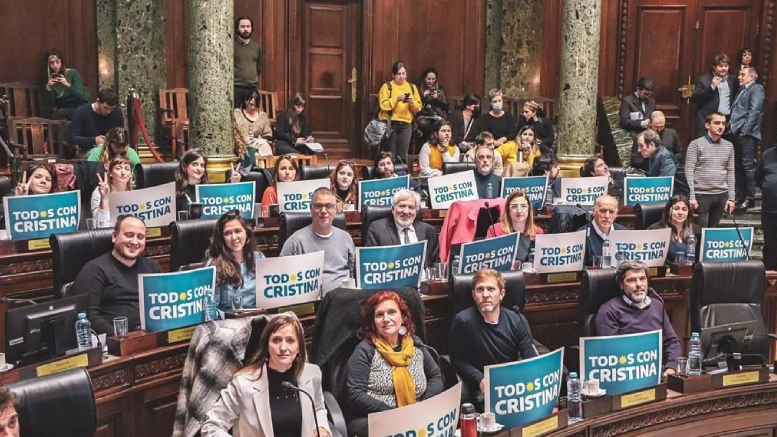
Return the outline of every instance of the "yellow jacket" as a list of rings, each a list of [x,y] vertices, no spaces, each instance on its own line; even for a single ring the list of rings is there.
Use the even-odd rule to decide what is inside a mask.
[[[392,88],[390,93],[386,83],[383,84],[379,92],[378,99],[380,108],[379,119],[383,121],[387,120],[389,112],[392,112],[392,121],[398,121],[408,123],[412,123],[415,114],[421,110],[422,106],[422,102],[417,87],[406,81],[401,85],[396,84],[393,80],[390,82]],[[413,99],[412,105],[404,102],[397,102],[396,98],[400,95],[410,93]]]

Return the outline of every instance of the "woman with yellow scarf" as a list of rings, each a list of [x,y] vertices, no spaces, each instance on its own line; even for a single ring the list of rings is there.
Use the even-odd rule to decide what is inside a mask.
[[[410,405],[443,392],[443,382],[439,368],[429,351],[413,333],[414,327],[407,304],[399,295],[390,291],[382,291],[372,296],[362,307],[362,324],[357,333],[362,340],[355,349],[348,363],[347,376],[348,409],[354,416],[347,422],[348,436],[368,436],[367,414]]]

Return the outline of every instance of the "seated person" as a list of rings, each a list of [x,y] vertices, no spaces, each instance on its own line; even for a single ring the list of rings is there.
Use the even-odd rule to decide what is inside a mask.
[[[389,151],[379,151],[374,161],[374,164],[376,179],[389,178],[400,176],[404,176],[408,174],[407,171],[403,170],[395,171],[394,159],[393,154]],[[422,188],[417,178],[413,178],[411,176],[409,182],[410,189],[415,192],[422,193]]]
[[[45,105],[54,108],[54,112],[50,118],[56,120],[71,120],[75,109],[84,104],[89,102],[89,92],[86,88],[79,72],[73,68],[67,68],[64,63],[60,54],[54,53],[47,57],[47,81],[45,86],[44,101]]]
[[[442,121],[438,123],[430,141],[424,144],[419,152],[420,177],[434,177],[442,175],[443,162],[459,162],[460,158],[460,152],[457,146],[450,143],[451,135],[451,131],[450,124],[446,121]]]
[[[15,437],[19,437],[21,427],[18,414],[16,408],[18,402],[18,398],[14,392],[7,386],[0,386],[0,436]]]
[[[177,211],[188,211],[190,204],[196,201],[196,191],[195,186],[198,184],[208,184],[207,164],[208,158],[202,150],[198,149],[189,149],[183,156],[175,173],[176,191],[176,205]],[[239,182],[241,178],[239,171],[239,163],[232,167],[230,182]]]
[[[276,160],[275,164],[274,179],[271,186],[267,187],[262,197],[262,205],[266,206],[276,204],[278,204],[277,189],[277,182],[291,182],[299,180],[299,167],[293,155],[283,155]]]
[[[485,366],[511,362],[538,356],[538,352],[534,346],[528,323],[523,315],[508,309],[502,309],[500,304],[505,295],[505,280],[499,272],[491,269],[483,269],[474,274],[472,295],[476,305],[463,310],[454,316],[451,327],[451,355],[452,365],[470,392],[472,401],[479,410],[483,411],[485,384],[483,371]]]
[[[286,110],[277,116],[277,123],[274,134],[275,150],[276,155],[297,154],[312,155],[315,153],[304,143],[311,143],[316,140],[310,135],[310,130],[307,122],[306,117],[303,113],[306,107],[306,100],[302,93],[296,93],[292,98]]]
[[[333,222],[336,212],[336,200],[335,195],[330,189],[322,187],[315,190],[313,194],[310,206],[312,217],[311,225],[297,231],[287,239],[282,248],[280,256],[298,255],[325,250],[322,293],[324,294],[340,286],[342,282],[352,276],[355,265],[355,248],[351,236],[345,231],[333,226]]]
[[[674,177],[674,182],[673,195],[679,195],[688,196],[690,192],[683,165],[679,164],[676,155],[661,145],[660,138],[652,129],[647,129],[637,135],[637,150],[640,155],[648,164],[648,169],[647,176],[651,177],[670,176]]]
[[[615,222],[618,212],[618,203],[616,199],[609,195],[604,195],[597,198],[593,206],[593,220],[588,224],[578,230],[587,230],[585,258],[584,266],[593,266],[593,256],[602,256],[602,251],[604,239],[608,239],[611,230],[626,230],[626,227]]]
[[[48,164],[37,164],[31,166],[23,173],[21,182],[15,187],[13,195],[17,196],[47,194],[57,192],[57,180],[56,173]],[[6,227],[4,203],[0,199],[0,229],[5,229]]]
[[[458,146],[463,154],[475,146],[476,136],[476,130],[474,126],[481,100],[476,94],[467,94],[453,112],[451,112],[448,118],[451,122],[452,134],[452,142]]]
[[[533,223],[533,209],[531,204],[523,190],[516,190],[507,197],[505,203],[506,207],[501,216],[500,222],[489,227],[486,238],[491,238],[505,235],[516,232],[520,234],[518,255],[517,260],[524,261],[528,260],[531,245],[537,235],[544,234],[544,230]]]
[[[608,188],[607,193],[612,196],[621,199],[623,196],[623,181],[617,181],[612,178],[609,168],[602,157],[600,155],[596,155],[587,159],[583,166],[583,177],[593,177],[604,176],[608,177]]]
[[[663,348],[664,374],[674,374],[678,366],[677,359],[682,356],[682,346],[672,326],[661,299],[650,299],[648,295],[649,287],[649,267],[641,261],[627,260],[618,267],[616,274],[616,281],[623,291],[623,295],[611,298],[600,307],[595,318],[596,336],[608,336],[639,333],[656,330],[662,330],[663,336]]]
[[[392,217],[387,217],[374,221],[369,226],[365,240],[365,247],[401,245],[427,240],[425,266],[430,267],[434,262],[439,261],[439,252],[438,233],[435,227],[416,219],[421,197],[416,192],[403,189],[396,192],[393,197],[392,204]]]
[[[517,132],[516,121],[512,114],[504,111],[503,98],[501,90],[497,89],[491,89],[487,95],[490,103],[491,108],[489,112],[483,114],[475,121],[475,129],[479,132],[487,131],[493,134],[497,150],[501,146],[508,142],[515,141]],[[502,161],[506,163],[504,156]]]
[[[675,195],[666,203],[662,217],[657,223],[650,225],[648,229],[654,229],[671,228],[670,241],[667,257],[667,262],[674,263],[678,252],[687,254],[688,250],[687,242],[690,235],[694,234],[698,246],[700,242],[701,228],[693,223],[690,202],[687,197]],[[699,253],[697,246],[696,253]]]
[[[218,437],[231,435],[230,430],[237,436],[276,436],[331,437],[331,432],[329,428],[321,383],[321,372],[318,366],[307,362],[303,328],[294,313],[284,313],[271,319],[262,333],[258,352],[253,357],[246,357],[245,366],[235,374],[216,402],[207,413],[207,420],[201,428],[202,437]],[[288,382],[310,394],[313,400],[312,406],[307,396],[283,387],[283,382]]]
[[[683,157],[683,147],[678,134],[676,130],[671,128],[666,128],[666,121],[664,113],[661,111],[655,110],[651,115],[650,129],[657,133],[661,139],[660,144],[675,155],[675,156],[680,163],[684,162]]]
[[[476,146],[476,170],[474,173],[476,186],[478,195],[481,199],[490,198],[496,198],[500,197],[501,181],[501,177],[495,174],[493,163],[495,155],[499,155],[493,149],[485,145]],[[489,197],[489,185],[492,190]]]
[[[561,197],[561,188],[560,167],[556,155],[542,155],[536,159],[532,168],[532,176],[548,176],[545,204],[553,203],[553,200]]]
[[[112,251],[90,261],[81,269],[72,286],[75,294],[88,294],[90,298],[88,317],[94,330],[99,334],[106,333],[109,337],[114,335],[113,319],[117,317],[127,317],[130,331],[140,329],[139,299],[138,294],[138,274],[162,273],[161,267],[155,260],[141,256],[145,248],[146,226],[141,219],[131,216],[125,216],[117,220],[112,237],[114,247]]]
[[[462,156],[462,162],[476,162],[476,157],[475,155],[477,147],[484,145],[494,150],[495,144],[493,134],[487,131],[477,133],[473,146]],[[502,156],[498,153],[494,153],[493,164],[493,175],[502,176],[503,168]]]
[[[359,194],[358,190],[359,186],[358,176],[356,172],[356,165],[354,161],[341,160],[333,171],[330,176],[331,190],[335,193],[337,206],[338,210],[342,210],[353,211],[357,210],[357,205],[359,201]]]
[[[95,102],[81,105],[74,111],[72,120],[68,131],[67,142],[71,145],[79,147],[82,154],[86,155],[94,147],[105,144],[105,135],[111,128],[124,126],[124,118],[119,106],[119,97],[113,89],[102,89]]]
[[[141,162],[138,154],[133,148],[129,147],[129,135],[127,129],[121,127],[116,128],[111,128],[107,133],[105,137],[105,144],[92,148],[87,156],[86,161],[103,162],[107,169],[109,165],[118,155],[125,155],[130,160],[133,178],[135,174],[136,168]]]
[[[442,392],[444,388],[440,370],[431,354],[418,337],[414,336],[414,327],[407,304],[402,298],[392,291],[382,291],[369,298],[362,308],[362,324],[357,333],[362,340],[356,347],[348,362],[346,383],[349,410],[356,416],[347,422],[348,436],[369,436],[367,414],[408,406],[432,397]]]
[[[235,209],[222,215],[217,221],[210,239],[210,244],[206,252],[206,265],[216,267],[216,287],[214,293],[214,300],[221,315],[231,307],[232,297],[241,296],[244,308],[256,308],[256,277],[255,272],[256,260],[265,258],[262,252],[256,250],[252,237],[253,233],[240,213]]]
[[[233,110],[234,127],[240,139],[245,146],[246,150],[239,154],[241,158],[241,167],[247,171],[256,166],[256,153],[264,157],[273,155],[272,149],[269,143],[272,139],[273,134],[271,129],[269,120],[266,113],[257,109],[257,105],[260,100],[260,96],[256,90],[251,90],[242,103],[241,107]]]
[[[519,117],[518,122],[519,135],[523,128],[527,126],[531,127],[539,144],[537,148],[543,154],[555,154],[555,130],[553,124],[546,116],[544,111],[540,105],[534,101],[529,101],[523,104],[522,113],[522,117]]]
[[[99,222],[98,227],[107,227],[106,224],[111,222],[109,195],[113,192],[123,192],[131,190],[133,180],[130,160],[125,156],[119,155],[110,163],[107,172],[103,175],[97,172],[98,185],[92,193],[90,205],[92,217]]]
[[[525,162],[529,165],[532,166],[536,158],[542,155],[540,138],[538,138],[534,127],[527,125],[520,129],[517,137],[517,141],[519,140],[521,144],[519,154],[517,161],[520,162]]]

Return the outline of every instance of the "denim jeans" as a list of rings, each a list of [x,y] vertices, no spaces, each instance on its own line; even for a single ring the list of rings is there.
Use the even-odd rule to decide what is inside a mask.
[[[735,138],[734,146],[735,152],[736,192],[736,199],[738,203],[746,200],[750,201],[755,199],[755,156],[757,144],[756,138],[748,135],[742,135]]]

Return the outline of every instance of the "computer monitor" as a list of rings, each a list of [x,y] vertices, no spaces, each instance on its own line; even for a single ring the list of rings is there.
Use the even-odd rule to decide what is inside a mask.
[[[6,311],[6,349],[7,361],[16,365],[25,365],[65,355],[66,351],[77,347],[75,328],[78,313],[87,312],[89,303],[89,295],[80,295],[53,301],[37,304]]]
[[[726,361],[726,356],[734,353],[745,354],[751,353],[749,347],[756,329],[756,321],[746,321],[702,328],[700,334],[705,365]]]

